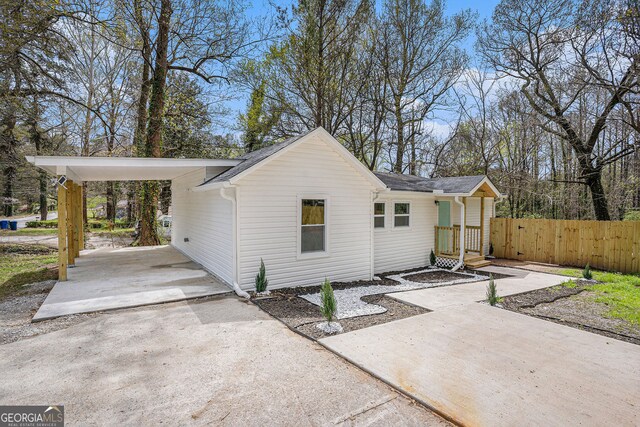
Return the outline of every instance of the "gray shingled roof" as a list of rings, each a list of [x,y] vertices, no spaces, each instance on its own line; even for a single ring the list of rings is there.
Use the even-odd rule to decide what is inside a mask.
[[[439,189],[445,193],[469,193],[486,177],[482,175],[436,178],[426,178],[410,175],[380,172],[374,172],[377,177],[387,185],[391,190],[400,191],[432,192]]]
[[[257,164],[284,148],[290,145],[312,131],[307,132],[263,148],[243,155],[236,158],[243,161],[241,163],[204,182],[202,185],[217,182],[223,182],[228,180]]]

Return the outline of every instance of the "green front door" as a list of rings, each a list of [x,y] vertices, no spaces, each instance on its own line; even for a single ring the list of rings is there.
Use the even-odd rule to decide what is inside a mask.
[[[440,201],[438,205],[438,226],[443,227],[451,227],[451,222],[450,201]],[[438,253],[452,253],[452,241],[451,243],[452,234],[447,230],[438,230]]]

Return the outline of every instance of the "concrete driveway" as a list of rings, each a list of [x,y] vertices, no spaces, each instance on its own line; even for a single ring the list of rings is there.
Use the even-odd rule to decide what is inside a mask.
[[[157,246],[114,248],[106,248],[84,251],[76,261],[75,268],[68,268],[68,280],[55,285],[34,317],[33,322],[66,315],[140,306],[227,293],[231,292],[230,288],[208,273],[199,265],[189,259],[171,246]]]
[[[233,297],[218,297],[212,300],[195,300],[107,313],[70,328],[9,344],[0,347],[0,404],[64,404],[68,425],[301,425],[443,425],[445,421],[400,395],[388,386],[349,364],[320,346],[299,336],[252,305]]]
[[[550,322],[475,302],[483,299],[486,283],[476,283],[393,294],[397,298],[434,310],[433,312],[324,339],[320,343],[420,401],[464,425],[492,426],[497,425],[640,425],[640,347],[635,345]],[[528,287],[541,287],[548,280],[553,285],[565,279],[539,273],[527,273],[523,277],[496,280],[501,295],[524,291]]]

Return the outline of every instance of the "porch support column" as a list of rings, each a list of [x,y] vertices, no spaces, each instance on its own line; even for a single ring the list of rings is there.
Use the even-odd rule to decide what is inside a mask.
[[[78,246],[79,250],[84,250],[85,248],[84,233],[85,221],[83,209],[83,190],[84,186],[82,184],[77,186],[78,194],[78,199],[77,204],[79,223],[79,230],[78,235],[79,239]]]
[[[74,183],[73,190],[73,236],[74,258],[78,258],[80,250],[79,243],[79,235],[81,232],[81,214],[79,198],[80,195],[79,190],[79,185]]]
[[[464,197],[462,199],[464,207],[463,214],[462,212],[461,219],[461,245],[465,255],[467,252],[465,245],[466,247],[466,233],[467,211],[467,199],[468,198]]]
[[[485,205],[484,207],[485,200],[484,196],[481,196],[480,199],[480,246],[479,244],[480,250],[480,256],[484,256],[484,246],[483,241],[484,243],[484,225],[485,221],[484,217],[485,217],[484,213]]]
[[[68,262],[68,266],[74,266],[75,262],[74,233],[74,204],[73,202],[74,198],[73,194],[74,184],[72,180],[68,180],[65,184],[67,188],[66,206],[67,248]]]
[[[67,242],[67,213],[66,208],[67,190],[61,185],[59,185],[57,190],[58,196],[58,270],[59,272],[58,277],[59,281],[66,281],[67,279],[68,251]]]

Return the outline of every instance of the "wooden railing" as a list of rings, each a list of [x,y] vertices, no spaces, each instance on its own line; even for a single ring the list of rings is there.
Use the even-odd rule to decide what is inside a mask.
[[[460,225],[455,225],[450,227],[435,226],[435,248],[436,255],[458,255],[460,250],[459,242],[460,240]],[[482,238],[483,238],[480,226],[465,226],[465,252],[476,252],[480,253],[482,249]]]

